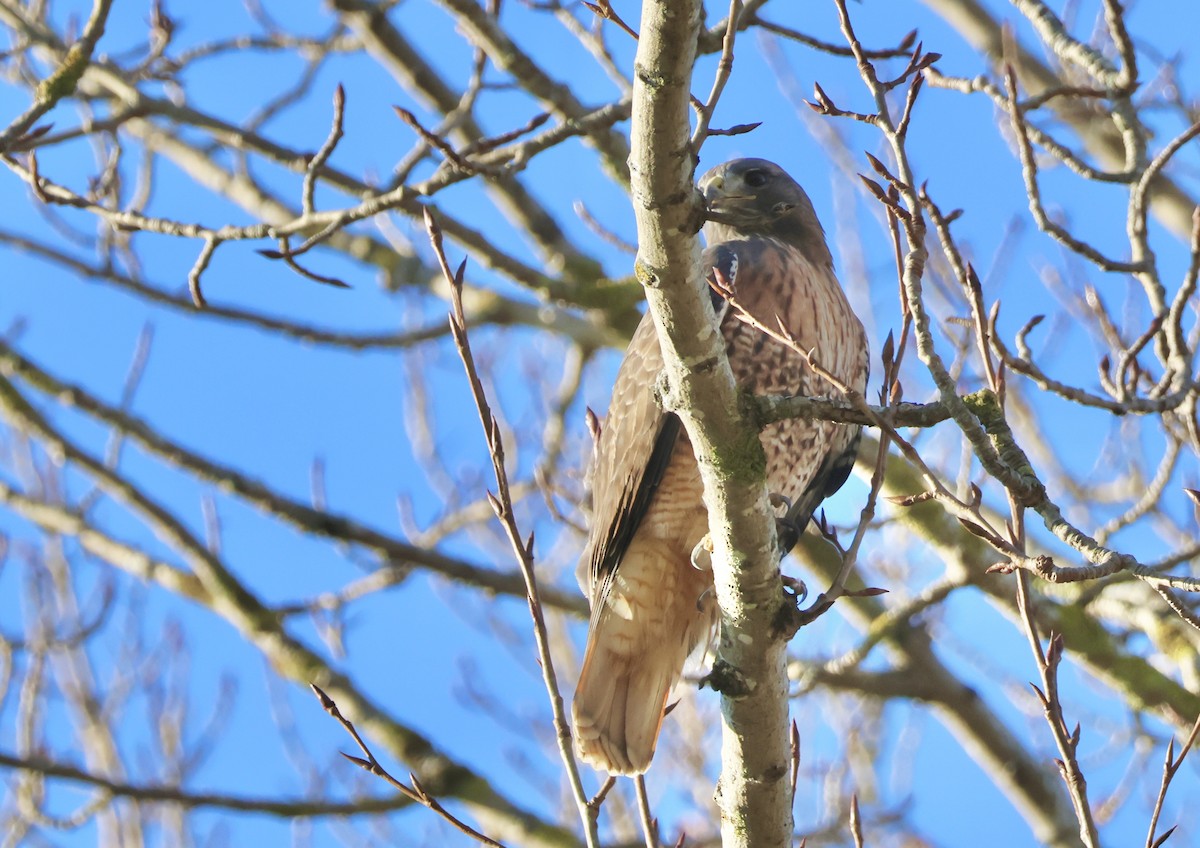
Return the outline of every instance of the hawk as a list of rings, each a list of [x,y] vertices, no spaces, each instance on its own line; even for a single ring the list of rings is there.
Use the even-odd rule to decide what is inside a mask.
[[[572,708],[577,748],[583,759],[612,774],[643,774],[652,758],[666,703],[689,655],[707,638],[718,619],[710,570],[691,554],[708,531],[701,481],[689,439],[676,415],[662,411],[654,390],[664,366],[655,328],[648,314],[637,327],[618,372],[608,414],[596,440],[591,475],[593,513],[579,571],[591,606],[588,644]],[[710,170],[699,182],[707,207],[703,266],[709,281],[732,291],[737,304],[764,327],[777,328],[779,320],[803,350],[815,349],[818,363],[846,385],[865,392],[868,364],[866,335],[837,281],[822,227],[804,190],[779,166],[761,159],[736,159]],[[769,490],[790,500],[792,526],[801,533],[820,502],[843,485],[854,463],[860,428],[824,421],[793,419],[768,425],[761,433]],[[726,352],[739,386],[756,394],[830,396],[834,390],[807,366],[802,356],[745,320],[713,292]]]

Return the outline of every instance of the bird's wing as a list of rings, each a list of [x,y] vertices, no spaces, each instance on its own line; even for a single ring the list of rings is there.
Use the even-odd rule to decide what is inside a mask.
[[[619,369],[610,405],[596,444],[592,472],[592,512],[590,541],[581,559],[581,566],[586,566],[587,590],[594,611],[600,609],[611,578],[649,506],[668,464],[680,431],[679,418],[663,411],[655,393],[655,386],[664,366],[652,318],[647,314],[636,329]]]
[[[609,411],[598,438],[592,472],[592,514],[590,539],[581,559],[581,580],[595,610],[600,609],[613,575],[647,511],[666,470],[683,430],[677,415],[663,411],[655,389],[664,367],[661,351],[652,318],[647,313],[637,327],[618,372]],[[716,292],[710,292],[719,320],[725,317],[727,304]],[[705,252],[705,270],[710,269],[711,248]],[[725,259],[737,267],[732,253]]]

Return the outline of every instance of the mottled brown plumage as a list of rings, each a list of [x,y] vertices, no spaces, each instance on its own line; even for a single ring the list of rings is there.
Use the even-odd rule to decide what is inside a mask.
[[[597,441],[592,472],[593,516],[579,570],[592,607],[588,644],[573,707],[577,749],[586,760],[613,774],[644,773],[652,757],[669,691],[678,680],[687,656],[703,641],[717,620],[710,572],[693,564],[691,553],[708,530],[700,479],[689,441],[676,416],[662,412],[653,391],[664,366],[653,324],[648,315],[637,328],[617,375],[609,411]],[[846,384],[864,391],[867,377],[867,346],[864,332],[838,284],[820,224],[805,193],[780,167],[763,160],[742,158],[714,168],[700,180],[708,208],[705,274],[731,286],[740,305],[765,326],[776,327],[776,315],[804,349],[815,348],[821,365]],[[762,433],[769,489],[794,501],[792,513],[801,531],[822,499],[841,487],[853,464],[859,428],[819,421],[787,420],[768,426]],[[832,388],[806,366],[801,356],[742,320],[722,303],[718,307],[728,357],[738,383],[757,394],[832,395]]]

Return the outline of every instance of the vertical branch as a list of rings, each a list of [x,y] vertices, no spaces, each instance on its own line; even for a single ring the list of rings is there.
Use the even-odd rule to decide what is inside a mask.
[[[779,582],[774,522],[768,502],[759,434],[740,412],[738,395],[709,299],[703,295],[696,232],[703,221],[695,188],[688,122],[689,90],[702,9],[699,0],[657,0],[643,4],[632,107],[631,185],[639,242],[636,270],[657,327],[665,365],[667,390],[663,403],[678,414],[690,438],[700,471],[713,546],[715,595],[721,610],[721,632],[711,682],[723,695],[722,771],[718,791],[723,846],[790,846],[792,827],[785,639],[772,625],[785,600]]]

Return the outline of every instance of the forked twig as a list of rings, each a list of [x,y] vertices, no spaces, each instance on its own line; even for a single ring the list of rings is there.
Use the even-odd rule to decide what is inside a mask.
[[[343,716],[334,701],[316,684],[310,683],[311,688],[325,711],[343,726],[353,739],[364,757],[358,757],[342,752],[343,757],[371,774],[384,780],[406,797],[434,811],[459,830],[482,844],[496,848],[505,848],[502,844],[475,830],[449,812],[432,796],[427,793],[413,774],[409,775],[411,786],[405,784],[394,777],[380,764],[357,731],[352,722]]]

